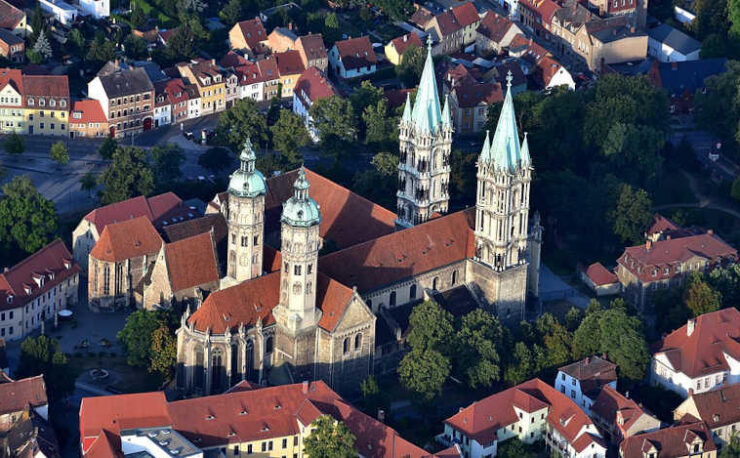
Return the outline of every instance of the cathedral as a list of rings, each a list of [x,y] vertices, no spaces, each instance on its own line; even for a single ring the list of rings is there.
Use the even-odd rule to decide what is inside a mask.
[[[220,393],[241,380],[274,384],[321,379],[340,392],[356,391],[361,381],[374,372],[395,369],[410,311],[416,303],[431,297],[463,314],[461,305],[485,308],[509,325],[524,320],[527,295],[537,296],[542,229],[536,216],[529,222],[529,196],[533,169],[526,136],[519,142],[509,76],[502,112],[492,139],[487,135],[477,163],[477,190],[475,207],[449,214],[450,156],[453,132],[448,103],[440,103],[430,48],[426,60],[415,102],[408,97],[399,126],[399,149],[397,213],[392,212],[305,168],[266,179],[255,167],[255,154],[248,140],[240,155],[240,167],[232,174],[227,192],[215,196],[207,211],[224,219],[227,227],[225,275],[220,288],[201,301],[192,313],[185,313],[177,333],[178,387],[186,394]]]

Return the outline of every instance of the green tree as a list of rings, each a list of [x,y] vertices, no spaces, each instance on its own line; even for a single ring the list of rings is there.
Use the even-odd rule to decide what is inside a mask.
[[[388,116],[388,104],[386,99],[382,99],[376,103],[378,104],[367,106],[362,114],[362,118],[365,129],[365,137],[366,143],[373,144],[389,144],[395,141],[394,138],[397,138],[397,130],[396,132],[397,119]]]
[[[61,351],[57,340],[41,335],[37,337],[27,337],[21,344],[20,359],[16,378],[22,378],[43,375],[49,398],[54,402],[73,392],[75,377],[68,365],[67,357]]]
[[[45,20],[39,3],[37,3],[35,7],[32,15],[30,24],[32,32],[30,38],[30,43],[35,43],[38,36],[45,27]]]
[[[16,176],[2,188],[4,196],[0,201],[0,250],[17,248],[26,253],[33,253],[48,244],[58,227],[58,219],[54,204],[42,196],[36,189],[28,176]]]
[[[281,153],[281,158],[285,165],[285,170],[291,170],[299,166],[302,162],[302,156],[299,149],[309,144],[310,138],[302,117],[286,109],[281,109],[276,123],[270,128],[272,135],[274,147]]]
[[[118,332],[117,337],[122,344],[126,353],[127,363],[132,366],[150,367],[150,360],[154,343],[153,338],[154,332],[162,326],[157,313],[145,310],[138,310],[128,315],[124,328]],[[167,343],[163,341],[159,343]]]
[[[101,202],[106,205],[128,199],[137,195],[148,195],[154,190],[154,176],[145,151],[138,148],[131,148],[119,147],[113,155],[113,162],[108,166],[100,177],[100,183],[104,187],[101,197]]]
[[[311,427],[311,431],[305,440],[304,451],[313,458],[353,458],[357,456],[357,452],[354,446],[356,440],[354,435],[346,426],[343,422],[339,421],[328,415],[321,415],[312,422]]]
[[[228,2],[219,13],[219,16],[227,25],[232,26],[241,19],[243,9],[242,4],[240,0],[229,0]]]
[[[612,125],[602,145],[602,152],[617,169],[620,176],[631,183],[641,186],[646,186],[655,181],[659,175],[663,161],[661,153],[665,143],[665,133],[648,126],[638,126],[617,122]]]
[[[687,282],[683,296],[683,300],[685,305],[692,313],[695,318],[700,315],[718,310],[721,306],[721,296],[719,292],[714,290],[710,285],[703,280],[698,272],[693,272]]]
[[[80,182],[81,190],[88,192],[88,196],[91,196],[91,192],[97,187],[97,178],[93,172],[88,172],[80,178]]]
[[[106,137],[100,147],[98,152],[103,159],[112,159],[114,154],[118,148],[118,142],[114,138],[110,137]]]
[[[534,354],[524,342],[517,342],[514,347],[514,351],[510,363],[507,367],[504,374],[504,380],[511,385],[517,385],[533,377],[536,373],[538,369],[536,363]]]
[[[66,165],[69,161],[69,156],[66,144],[62,141],[57,141],[51,146],[50,153],[50,158],[56,162],[60,165]]]
[[[401,361],[398,368],[401,384],[407,389],[416,395],[424,402],[429,402],[436,398],[441,392],[443,385],[450,373],[451,368],[449,359],[438,351],[432,349],[418,350],[413,349],[405,355]]]
[[[50,59],[53,53],[51,45],[46,35],[46,31],[42,29],[37,38],[32,49],[34,53],[41,57],[44,61]]]
[[[229,168],[232,166],[233,160],[228,149],[221,147],[217,147],[213,148],[210,148],[199,156],[198,161],[199,165],[212,173],[216,173]]]
[[[642,189],[635,189],[631,186],[627,184],[622,184],[619,189],[619,193],[616,208],[613,213],[614,229],[614,233],[624,242],[629,242],[635,244],[639,244],[643,240],[644,232],[652,219],[652,203],[646,191]]]
[[[85,38],[83,34],[78,27],[71,30],[71,31],[68,37],[68,44],[73,52],[79,57],[83,57],[82,52],[85,47]]]
[[[155,146],[150,152],[152,160],[152,169],[155,184],[159,187],[175,182],[182,177],[181,166],[185,160],[185,156],[181,149],[177,146],[172,144],[168,144],[164,146]]]
[[[401,63],[395,67],[396,74],[406,87],[415,87],[419,82],[423,69],[426,56],[424,49],[415,45],[410,45],[404,52],[401,57]]]
[[[101,33],[100,35],[96,35],[95,39],[91,42],[86,56],[86,60],[100,63],[109,61],[115,59],[117,50],[116,45],[113,41],[107,40]]]
[[[501,442],[496,455],[499,458],[537,458],[541,455],[537,452],[544,448],[544,444],[526,444],[515,437],[502,442]]]
[[[722,449],[719,458],[736,458],[740,457],[740,434],[734,433],[726,445]]]
[[[599,353],[601,349],[600,340],[601,334],[601,330],[599,321],[601,316],[601,309],[597,312],[587,314],[578,327],[574,332],[572,349],[574,359],[579,359]]]
[[[16,154],[14,155],[22,154],[25,150],[25,139],[21,136],[16,133],[10,133],[7,137],[3,145],[5,151],[9,154]]]
[[[415,306],[409,318],[409,326],[410,330],[407,339],[408,344],[413,350],[422,351],[429,349],[439,351],[446,356],[450,354],[451,346],[455,332],[453,324],[453,318],[451,314],[434,301],[428,300]]]
[[[310,108],[310,114],[313,121],[313,126],[317,129],[323,151],[328,154],[337,157],[348,148],[345,146],[355,139],[357,129],[356,129],[354,113],[351,103],[347,100],[338,96],[331,96],[331,97],[320,99],[313,104]]]
[[[706,91],[698,90],[694,96],[694,115],[697,125],[718,137],[725,143],[729,145],[736,141],[735,137],[740,117],[740,102],[738,98],[738,88],[736,83],[740,75],[740,62],[730,60],[726,63],[727,71],[718,75],[714,75],[705,79]]]
[[[642,324],[639,318],[627,315],[622,309],[611,308],[602,312],[599,322],[601,352],[606,354],[611,361],[618,365],[621,377],[636,382],[642,380],[650,360],[650,355],[642,329]]]
[[[362,395],[365,412],[372,415],[376,412],[380,404],[380,389],[377,381],[373,375],[371,375],[361,382],[360,389]]]
[[[728,2],[720,0],[697,0],[693,3],[693,7],[696,14],[696,18],[692,23],[692,28],[698,39],[702,40],[706,37],[712,34],[717,33],[724,37],[727,37],[728,27],[728,18],[733,16],[728,14]]]
[[[130,22],[132,27],[136,29],[141,27],[145,25],[147,21],[146,15],[141,7],[134,2],[132,2],[132,12],[130,18]]]
[[[459,348],[455,353],[456,373],[464,373],[469,388],[489,387],[501,378],[501,361],[500,352],[502,347],[504,331],[500,321],[493,315],[481,309],[476,309],[463,317],[455,339]]]
[[[123,45],[125,50],[125,54],[128,58],[136,60],[146,58],[149,54],[146,41],[142,38],[136,36],[130,33],[125,39]]]
[[[340,26],[338,16],[333,12],[329,12],[325,17],[323,26],[322,33],[324,40],[331,45],[335,42],[340,39]]]
[[[374,86],[370,80],[365,80],[350,94],[349,99],[353,109],[354,113],[358,116],[362,115],[367,107],[377,105],[381,100],[385,100],[383,89]]]
[[[264,116],[260,113],[259,108],[254,100],[250,98],[237,100],[231,108],[220,115],[216,130],[217,136],[230,145],[232,150],[240,150],[247,138],[250,138],[254,144],[259,145],[260,142],[266,140],[267,124]]]
[[[177,342],[170,328],[163,322],[159,321],[160,325],[152,332],[151,337],[150,359],[148,368],[149,372],[155,372],[161,374],[167,380],[172,380],[175,368],[177,356]]]
[[[740,201],[740,176],[736,177],[731,186],[731,191],[730,193],[732,198]]]
[[[575,307],[571,307],[567,313],[565,317],[565,326],[569,332],[574,332],[579,326],[585,317],[585,313],[579,308]]]
[[[545,367],[556,367],[564,364],[568,362],[572,359],[572,353],[571,346],[572,336],[563,325],[560,324],[554,316],[549,313],[545,313],[538,318],[535,324],[537,331],[541,337],[547,360]]]
[[[394,206],[397,182],[398,158],[396,154],[382,152],[375,155],[371,161],[372,168],[357,172],[353,179],[353,190],[371,200],[387,208]]]

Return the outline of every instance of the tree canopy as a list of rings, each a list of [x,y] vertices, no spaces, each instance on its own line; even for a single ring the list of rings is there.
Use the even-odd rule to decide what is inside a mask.
[[[311,423],[311,431],[305,440],[304,447],[304,451],[313,458],[354,458],[358,455],[354,447],[355,440],[355,436],[346,426],[343,422],[336,420],[328,415],[321,415]]]
[[[280,152],[282,165],[284,166],[284,170],[291,170],[301,165],[302,161],[302,156],[299,150],[310,142],[309,134],[302,117],[286,109],[281,109],[276,123],[270,128],[272,135],[274,148]]]
[[[2,187],[4,197],[0,198],[0,251],[6,250],[5,254],[19,250],[25,253],[32,253],[38,250],[50,242],[58,226],[58,219],[54,204],[42,196],[36,189],[28,176],[16,176]]]
[[[102,204],[109,204],[121,201],[139,195],[149,195],[154,189],[154,175],[146,151],[138,148],[120,147],[113,153],[113,161],[105,170],[100,177],[100,182],[104,187],[101,197]]]
[[[52,401],[56,401],[71,393],[74,389],[75,375],[68,366],[68,359],[60,349],[58,341],[43,335],[36,337],[27,337],[21,344],[20,359],[16,378],[25,378],[43,374],[49,397]]]
[[[260,112],[256,102],[250,98],[247,98],[236,101],[231,108],[223,112],[220,116],[216,130],[217,136],[227,143],[233,151],[240,151],[241,147],[249,137],[255,146],[267,139],[267,126],[265,118]]]

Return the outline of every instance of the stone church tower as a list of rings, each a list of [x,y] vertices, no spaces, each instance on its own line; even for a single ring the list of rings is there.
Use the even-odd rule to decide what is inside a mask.
[[[282,264],[280,286],[280,302],[273,311],[278,327],[278,348],[286,348],[286,354],[292,355],[292,363],[297,379],[308,379],[312,378],[315,349],[315,332],[321,313],[316,304],[317,267],[319,251],[322,244],[319,229],[321,218],[318,205],[309,195],[309,183],[306,178],[305,171],[302,167],[294,184],[294,195],[284,203],[281,219],[281,242]]]
[[[448,209],[449,197],[448,188],[450,172],[450,158],[453,128],[450,114],[449,101],[445,101],[444,110],[441,109],[434,69],[431,48],[431,39],[429,39],[427,56],[414,105],[408,96],[399,128],[399,189],[397,195],[397,226],[406,228],[427,221],[434,212],[445,213]]]
[[[494,136],[490,142],[487,134],[477,165],[476,226],[475,230],[476,260],[479,266],[477,275],[488,300],[495,305],[497,312],[502,319],[518,320],[523,319],[527,287],[532,285],[527,281],[530,250],[529,244],[528,225],[530,187],[533,170],[526,135],[520,145],[511,90],[512,77],[510,72],[507,76],[507,91]],[[487,268],[491,274],[485,276],[481,264]]]
[[[256,157],[251,142],[248,138],[240,155],[240,168],[232,174],[228,189],[228,208],[227,219],[229,236],[226,284],[232,284],[239,283],[262,275],[262,266],[264,227],[264,205],[267,188],[266,181],[262,173],[255,169]]]

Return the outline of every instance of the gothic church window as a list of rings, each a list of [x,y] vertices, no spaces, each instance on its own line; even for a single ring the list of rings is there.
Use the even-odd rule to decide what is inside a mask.
[[[390,293],[390,297],[389,302],[390,306],[395,306],[396,304],[396,292],[394,291]]]
[[[415,284],[413,285],[411,285],[409,295],[411,300],[416,298],[417,288]]]
[[[354,348],[355,350],[359,350],[361,348],[362,342],[362,333],[359,333],[355,335],[354,344]]]
[[[451,280],[451,285],[454,286],[456,285],[457,281],[457,271],[453,271],[452,273]]]
[[[271,335],[269,338],[268,336],[265,342],[265,353],[271,353],[273,350],[273,338]]]
[[[294,268],[294,275],[301,275],[301,265],[295,265]]]
[[[343,344],[343,354],[345,354],[345,355],[349,353],[350,345],[350,341],[349,337],[348,337],[344,339]]]
[[[298,295],[301,294],[302,290],[302,287],[300,283],[296,282],[293,286],[293,293],[294,295]]]

